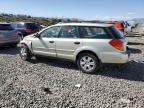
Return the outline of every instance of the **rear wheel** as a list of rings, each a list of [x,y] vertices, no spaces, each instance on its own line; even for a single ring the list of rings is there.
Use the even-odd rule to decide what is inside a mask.
[[[80,70],[85,73],[89,73],[88,74],[96,72],[99,68],[100,66],[98,58],[94,55],[90,53],[84,53],[82,54],[78,57],[77,64]]]
[[[32,55],[30,51],[26,45],[22,45],[20,48],[20,56],[22,60],[27,61],[31,60]]]

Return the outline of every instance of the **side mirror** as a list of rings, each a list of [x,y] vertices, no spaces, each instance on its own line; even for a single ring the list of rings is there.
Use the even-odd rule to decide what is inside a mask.
[[[37,32],[34,36],[37,38],[40,38],[40,34],[38,33]]]

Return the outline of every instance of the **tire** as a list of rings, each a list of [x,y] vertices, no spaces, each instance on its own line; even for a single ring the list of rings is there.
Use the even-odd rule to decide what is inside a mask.
[[[91,74],[97,71],[98,71],[99,67],[100,69],[100,64],[98,58],[94,55],[90,53],[84,53],[80,54],[80,55],[77,60],[77,64],[79,69],[84,73]]]
[[[32,57],[31,51],[30,51],[26,45],[22,45],[20,48],[20,56],[22,60],[26,61],[30,61]]]

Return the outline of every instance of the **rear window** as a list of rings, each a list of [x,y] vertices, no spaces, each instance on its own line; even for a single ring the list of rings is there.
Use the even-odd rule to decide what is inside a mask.
[[[123,33],[119,31],[119,30],[114,27],[109,27],[108,30],[113,37],[117,39],[121,39],[125,37],[124,36]]]
[[[0,30],[14,30],[10,24],[0,24]]]
[[[81,38],[91,38],[104,39],[108,39],[113,38],[109,35],[108,34],[104,27],[95,27],[87,26],[89,27],[81,26],[79,28],[79,34]]]
[[[27,23],[25,24],[28,29],[39,29],[39,26],[34,23]]]

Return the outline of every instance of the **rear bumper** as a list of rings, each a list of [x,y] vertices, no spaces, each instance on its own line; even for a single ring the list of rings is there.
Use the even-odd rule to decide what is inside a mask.
[[[109,52],[101,53],[101,59],[102,63],[110,63],[123,64],[128,62],[130,56],[130,52],[128,51],[126,52],[121,53],[119,52]]]
[[[19,40],[1,40],[0,43],[0,45],[5,45],[12,44],[19,43]]]

